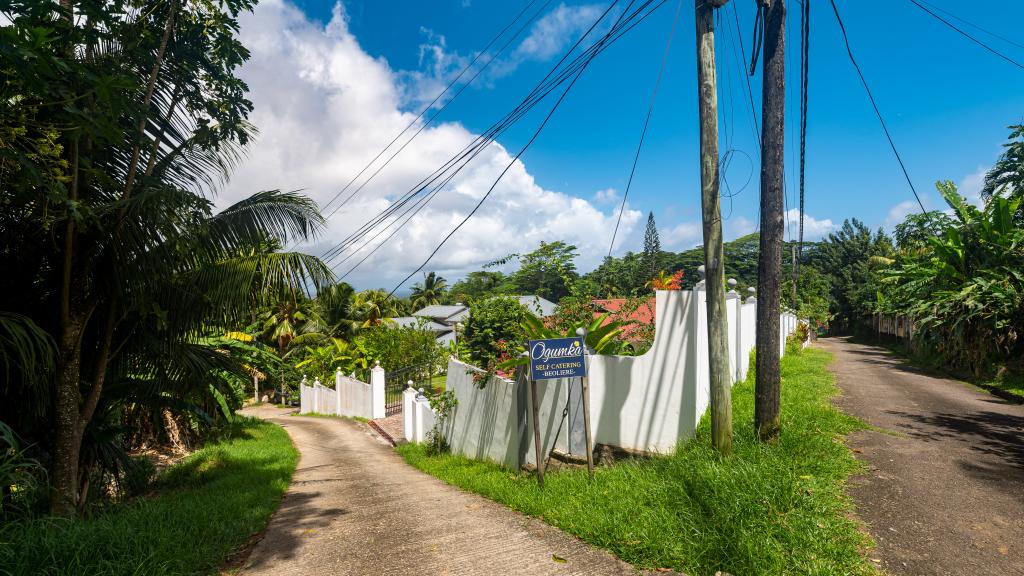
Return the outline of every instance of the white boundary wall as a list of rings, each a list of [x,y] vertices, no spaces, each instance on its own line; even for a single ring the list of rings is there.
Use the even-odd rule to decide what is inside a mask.
[[[689,291],[657,291],[656,296],[656,327],[654,345],[643,356],[590,356],[588,366],[592,428],[595,443],[648,452],[669,452],[681,441],[691,438],[709,405],[709,387],[706,300],[704,288],[700,285]],[[535,462],[529,392],[526,382],[492,378],[482,390],[472,381],[473,367],[451,358],[445,389],[453,391],[459,402],[444,430],[454,453],[494,461],[514,469]],[[578,400],[580,384],[578,379],[538,381],[542,446],[578,453],[579,439],[572,438],[573,420],[581,418]],[[755,345],[756,301],[752,296],[744,301],[732,290],[727,296],[729,355],[733,381],[747,378],[750,354]],[[420,411],[409,409],[417,394],[407,392],[405,427],[408,441],[421,441],[429,427],[424,428]],[[797,328],[797,316],[785,311],[779,319],[782,341]],[[570,415],[562,417],[568,407]]]
[[[307,386],[304,380],[300,387],[300,413],[313,413],[372,419],[384,416],[384,370],[378,365],[371,370],[371,383],[364,383],[352,377],[343,375],[340,370],[336,373],[334,389],[324,387],[317,379],[312,386]]]

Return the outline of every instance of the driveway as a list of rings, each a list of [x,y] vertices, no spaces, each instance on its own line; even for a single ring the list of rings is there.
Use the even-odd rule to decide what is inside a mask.
[[[463,492],[411,467],[362,424],[338,419],[294,416],[272,407],[249,412],[285,427],[302,455],[292,483],[280,507],[243,567],[243,574],[304,575],[482,575],[486,574],[561,575],[616,575],[637,573],[629,565],[558,530],[481,497]]]
[[[850,493],[856,502],[858,514],[867,524],[879,547],[871,554],[891,575],[1024,575],[1024,406],[1011,404],[959,381],[932,376],[916,370],[881,348],[836,338],[819,340],[821,346],[836,355],[832,367],[843,394],[835,401],[842,410],[861,418],[879,430],[854,433],[847,442],[869,471],[851,481]]]

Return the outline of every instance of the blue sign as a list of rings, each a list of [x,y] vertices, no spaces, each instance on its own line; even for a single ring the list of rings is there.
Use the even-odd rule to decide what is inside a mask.
[[[578,337],[562,338],[529,341],[530,366],[532,379],[539,380],[578,377],[586,377],[585,346],[583,339]]]

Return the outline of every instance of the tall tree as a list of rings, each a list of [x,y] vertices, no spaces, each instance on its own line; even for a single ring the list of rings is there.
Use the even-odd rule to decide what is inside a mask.
[[[444,278],[432,271],[428,273],[425,273],[423,282],[417,282],[412,288],[411,298],[411,303],[414,308],[421,308],[426,306],[440,303],[445,298],[447,284]]]
[[[57,351],[48,421],[54,432],[46,444],[50,455],[51,511],[63,515],[71,513],[88,491],[88,468],[80,457],[83,440],[95,414],[103,412],[109,384],[129,390],[144,380],[151,391],[162,386],[208,386],[211,375],[231,360],[202,346],[197,336],[216,323],[247,316],[251,305],[279,297],[308,282],[319,287],[331,274],[318,260],[298,254],[250,254],[245,251],[270,237],[285,240],[313,237],[324,224],[313,202],[295,193],[263,192],[214,215],[210,198],[226,178],[253,130],[246,120],[251,107],[244,84],[234,73],[249,54],[236,38],[238,12],[252,8],[251,0],[225,0],[215,3],[185,1],[61,0],[62,17],[54,19],[54,4],[35,0],[11,0],[4,6],[13,23],[0,28],[4,50],[0,51],[0,134],[20,134],[20,141],[35,144],[4,151],[4,164],[14,160],[22,168],[18,179],[0,190],[5,216],[0,226],[5,245],[19,248],[0,252],[5,294],[19,294],[19,302],[10,302],[52,336]],[[45,163],[36,165],[33,149],[50,154]]]
[[[542,242],[539,247],[534,251],[519,257],[520,267],[512,276],[512,281],[516,289],[523,295],[537,295],[555,302],[570,293],[570,286],[578,276],[575,266],[576,247],[561,241],[549,242]]]
[[[645,282],[655,277],[660,269],[661,246],[660,239],[655,222],[653,212],[649,212],[645,233],[643,255],[643,265],[646,275]]]
[[[780,367],[780,319],[781,263],[784,226],[783,209],[785,78],[785,35],[786,7],[785,0],[775,0],[761,4],[759,9],[764,10],[763,75],[761,166],[761,228],[758,277],[756,346],[755,427],[763,440],[775,439],[780,433],[779,407],[781,378]]]

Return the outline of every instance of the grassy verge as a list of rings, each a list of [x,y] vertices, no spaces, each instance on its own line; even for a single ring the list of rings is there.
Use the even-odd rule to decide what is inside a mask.
[[[856,341],[885,348],[905,361],[919,369],[923,370],[938,377],[956,379],[1011,402],[1020,404],[1024,402],[1024,366],[1018,361],[1016,365],[999,371],[999,375],[979,378],[951,371],[943,365],[940,359],[936,357],[924,357],[915,354],[906,346],[898,342],[870,339],[857,339]]]
[[[875,574],[862,553],[872,544],[849,516],[853,506],[844,491],[844,480],[859,467],[840,437],[863,426],[859,421],[834,409],[828,399],[837,391],[826,367],[831,358],[827,352],[811,348],[783,359],[782,415],[783,435],[777,443],[766,445],[756,441],[752,423],[754,399],[752,378],[733,387],[735,457],[722,460],[710,447],[710,427],[705,417],[694,441],[682,445],[670,456],[627,462],[598,469],[593,483],[588,482],[585,470],[564,470],[546,476],[546,488],[540,491],[531,475],[511,472],[498,466],[451,455],[428,456],[421,445],[404,445],[397,448],[409,463],[454,485],[489,497],[576,535],[641,568],[673,568],[695,576],[712,575],[719,570],[739,575],[790,574],[794,575]]]
[[[25,575],[215,574],[226,557],[244,545],[249,537],[264,528],[289,484],[298,456],[286,432],[278,426],[260,421],[240,418],[230,439],[208,445],[167,470],[161,478],[155,495],[118,506],[94,518],[81,520],[40,519],[22,522],[0,528],[0,574]]]
[[[309,417],[335,419],[353,421],[364,423],[368,423],[370,419],[364,417],[354,416],[342,416],[334,414],[327,414],[314,412],[302,413],[291,413],[290,416],[301,417]]]

